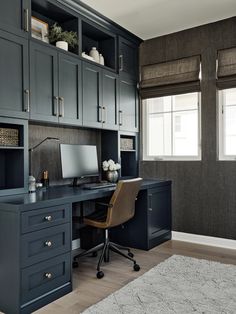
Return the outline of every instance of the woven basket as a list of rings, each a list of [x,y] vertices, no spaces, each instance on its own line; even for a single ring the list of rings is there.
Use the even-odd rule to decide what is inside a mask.
[[[120,146],[121,150],[133,150],[134,148],[134,143],[133,139],[125,138],[121,138],[120,141]]]
[[[18,129],[8,128],[0,128],[0,145],[5,146],[19,146],[19,133]]]

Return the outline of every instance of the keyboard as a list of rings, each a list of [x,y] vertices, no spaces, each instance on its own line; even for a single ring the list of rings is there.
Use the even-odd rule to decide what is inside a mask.
[[[90,190],[99,189],[111,187],[116,187],[116,184],[115,183],[103,182],[101,183],[88,183],[83,185],[83,189],[88,189]]]

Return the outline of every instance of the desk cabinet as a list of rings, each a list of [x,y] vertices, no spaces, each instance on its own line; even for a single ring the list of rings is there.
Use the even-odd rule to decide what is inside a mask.
[[[140,191],[138,195],[138,199],[136,203],[135,214],[134,218],[123,225],[111,229],[111,237],[113,241],[121,244],[127,246],[140,249],[148,250],[165,241],[171,239],[171,184],[168,180],[158,187]]]
[[[72,290],[71,269],[71,204],[63,204],[55,206],[40,208],[34,208],[20,212],[8,211],[0,211],[0,248],[1,252],[0,287],[0,297],[1,311],[11,314],[20,313],[31,313],[35,310],[64,295]]]

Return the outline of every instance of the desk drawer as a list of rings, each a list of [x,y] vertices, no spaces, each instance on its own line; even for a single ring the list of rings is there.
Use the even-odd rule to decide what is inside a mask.
[[[71,226],[68,222],[67,224],[65,224],[26,234],[22,236],[21,245],[21,266],[25,267],[56,256],[57,255],[67,252],[71,250]]]
[[[22,305],[43,295],[50,292],[59,287],[71,281],[71,253],[66,253],[68,254],[61,255],[57,257],[24,269],[21,273],[21,303]]]
[[[71,214],[71,208],[70,204],[64,204],[62,205],[56,206],[39,209],[37,209],[30,211],[22,213],[21,218],[21,229],[22,233],[25,233],[39,230],[56,225],[64,223],[69,222]]]

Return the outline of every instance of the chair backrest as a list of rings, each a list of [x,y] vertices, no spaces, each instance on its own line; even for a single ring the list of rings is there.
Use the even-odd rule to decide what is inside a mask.
[[[135,202],[143,180],[142,178],[134,178],[136,179],[124,180],[120,180],[117,185],[116,189],[110,201],[110,207],[108,208],[107,219],[106,221],[108,228],[111,227],[117,226],[127,221],[133,217],[135,213]]]

